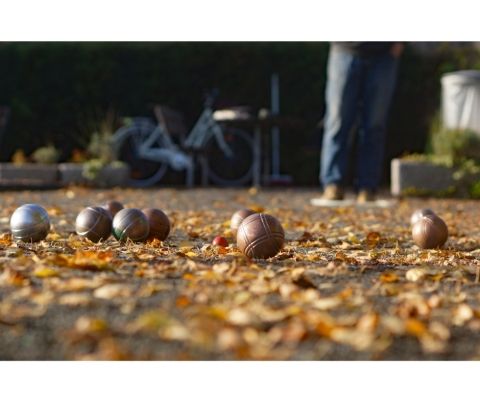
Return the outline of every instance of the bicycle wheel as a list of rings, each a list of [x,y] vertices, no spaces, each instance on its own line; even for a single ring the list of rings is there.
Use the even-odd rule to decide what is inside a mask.
[[[167,163],[143,159],[139,154],[139,147],[157,127],[153,123],[144,120],[125,127],[120,128],[114,135],[114,145],[116,150],[117,158],[130,166],[131,171],[130,180],[130,184],[135,187],[147,187],[156,184],[164,175],[168,167]],[[160,136],[151,146],[161,148],[164,144]]]
[[[252,178],[254,155],[253,141],[250,135],[246,131],[231,127],[222,127],[223,136],[226,143],[232,151],[232,156],[230,157],[223,152],[214,136],[211,137],[207,144],[207,154],[209,178],[214,184],[230,186],[245,184]]]

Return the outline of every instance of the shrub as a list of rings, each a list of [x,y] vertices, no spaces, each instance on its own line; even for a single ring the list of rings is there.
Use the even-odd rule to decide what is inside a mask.
[[[31,157],[33,161],[37,163],[48,164],[53,164],[58,162],[60,154],[58,150],[52,145],[41,147],[37,149],[32,153]]]
[[[112,138],[117,126],[116,122],[117,120],[117,115],[111,108],[102,120],[98,124],[95,131],[91,136],[87,149],[87,153],[90,158],[100,160],[106,164],[113,162],[116,158],[112,142]]]

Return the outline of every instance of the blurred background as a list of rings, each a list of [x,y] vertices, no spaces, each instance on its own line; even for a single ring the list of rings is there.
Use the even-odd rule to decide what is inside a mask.
[[[120,116],[138,116],[151,114],[152,105],[158,102],[183,112],[190,128],[202,111],[205,92],[213,88],[219,88],[218,106],[247,105],[256,110],[270,107],[271,74],[278,73],[280,89],[281,114],[299,120],[301,124],[280,129],[281,172],[291,176],[294,186],[318,186],[319,154],[321,141],[328,42],[248,42],[102,43],[98,42],[26,43],[0,43],[0,104],[10,108],[9,120],[0,142],[0,161],[10,161],[18,149],[28,156],[41,146],[53,145],[58,152],[58,161],[68,161],[75,157],[74,153],[87,148],[92,134],[113,114]],[[441,75],[451,71],[480,68],[480,48],[478,42],[408,42],[401,58],[398,82],[389,120],[384,182],[388,182],[391,159],[408,153],[420,153],[425,151],[432,125],[438,116],[441,97]],[[174,176],[166,179],[173,184],[183,184],[183,180]]]

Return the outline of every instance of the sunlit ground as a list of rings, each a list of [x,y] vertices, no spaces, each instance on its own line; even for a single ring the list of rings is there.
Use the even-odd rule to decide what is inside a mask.
[[[310,198],[320,196],[318,191],[288,190],[249,191],[245,190],[92,190],[74,189],[46,192],[4,192],[0,194],[0,348],[0,359],[334,359],[475,359],[480,356],[480,235],[478,202],[454,200],[404,200],[387,209],[325,208],[310,206]],[[97,245],[80,238],[74,232],[75,217],[84,206],[101,204],[110,199],[117,199],[129,207],[158,207],[167,213],[174,227],[165,242],[120,245],[114,238]],[[229,219],[233,212],[243,206],[274,215],[281,221],[286,233],[286,247],[275,257],[266,261],[249,260],[237,250],[229,228]],[[51,216],[52,230],[46,241],[36,244],[15,244],[10,241],[8,221],[15,208],[26,202],[43,204]],[[412,242],[409,225],[410,215],[417,207],[431,207],[447,222],[450,235],[444,250],[419,250]],[[226,248],[212,247],[211,242],[216,235],[225,236],[231,245]]]

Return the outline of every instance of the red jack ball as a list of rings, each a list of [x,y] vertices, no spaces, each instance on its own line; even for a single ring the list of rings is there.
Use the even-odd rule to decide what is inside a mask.
[[[228,242],[224,237],[220,236],[217,236],[213,239],[212,244],[217,246],[226,247],[228,246]]]

